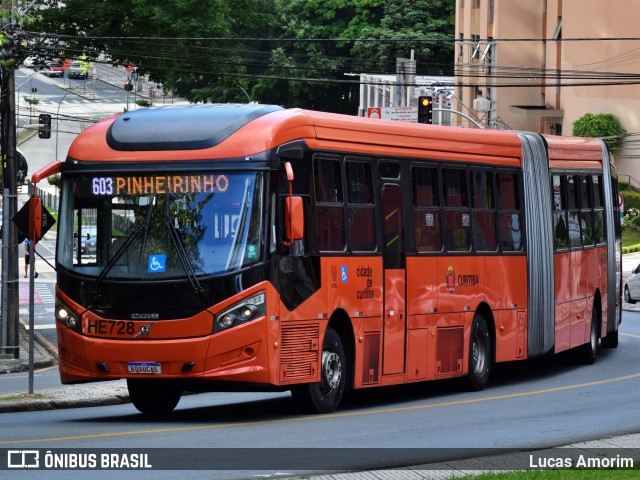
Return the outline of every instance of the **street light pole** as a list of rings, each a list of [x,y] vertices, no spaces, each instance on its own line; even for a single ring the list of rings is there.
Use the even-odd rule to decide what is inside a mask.
[[[59,111],[62,103],[68,94],[72,92],[69,89],[62,98],[59,103],[57,108],[56,117],[56,134],[55,151],[55,155],[54,160],[58,162],[58,148],[59,126]]]
[[[4,241],[2,247],[2,290],[1,299],[2,327],[1,332],[3,336],[0,347],[5,355],[19,358],[19,333],[18,300],[19,296],[17,228],[11,220],[17,212],[16,149],[15,96],[15,57],[4,59],[1,66],[0,93],[1,144],[3,176],[3,229]],[[9,43],[9,51],[13,46],[13,19],[9,17],[9,23],[6,27],[6,39]],[[12,13],[12,0],[2,0],[2,7]]]

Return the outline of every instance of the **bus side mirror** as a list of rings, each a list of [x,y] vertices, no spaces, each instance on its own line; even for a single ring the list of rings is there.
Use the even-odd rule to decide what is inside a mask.
[[[303,199],[299,197],[290,196],[285,198],[285,207],[284,211],[285,223],[285,235],[287,240],[286,245],[290,245],[292,241],[299,240],[304,237],[304,214]]]

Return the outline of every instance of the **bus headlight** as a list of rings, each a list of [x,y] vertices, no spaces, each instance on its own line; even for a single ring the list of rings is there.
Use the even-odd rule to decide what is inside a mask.
[[[218,333],[261,317],[265,315],[266,307],[265,292],[260,293],[248,298],[222,312],[218,315],[214,324],[214,333]]]
[[[69,328],[81,334],[81,329],[79,320],[76,316],[69,308],[62,304],[57,304],[55,310],[55,314],[56,318],[65,324]]]

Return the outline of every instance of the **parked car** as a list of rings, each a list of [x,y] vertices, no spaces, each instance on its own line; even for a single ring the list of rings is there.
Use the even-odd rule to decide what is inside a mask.
[[[96,243],[97,227],[94,225],[88,225],[82,227],[80,238],[78,238],[76,233],[73,234],[77,242],[74,242],[74,251],[77,247],[77,243],[79,243],[80,247],[81,254],[86,255],[96,255]]]
[[[57,61],[47,61],[41,71],[43,74],[49,77],[58,77],[63,78],[64,74],[64,70],[61,63]]]
[[[624,301],[627,303],[631,303],[633,304],[640,300],[640,264],[634,270],[633,268],[632,273],[624,282],[623,289]]]
[[[86,79],[88,76],[88,72],[84,71],[83,73],[81,62],[77,61],[72,61],[70,67],[69,65],[68,73],[68,77],[71,78],[81,78]]]

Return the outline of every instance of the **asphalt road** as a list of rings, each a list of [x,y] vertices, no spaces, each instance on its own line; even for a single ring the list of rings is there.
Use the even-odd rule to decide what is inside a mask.
[[[488,388],[482,392],[467,392],[459,381],[447,381],[358,392],[348,399],[337,413],[326,415],[299,415],[288,393],[267,394],[245,393],[205,394],[184,397],[172,415],[150,418],[139,415],[132,405],[3,414],[0,432],[0,448],[124,448],[135,451],[146,448],[162,448],[168,456],[176,447],[208,449],[200,452],[213,458],[223,448],[351,448],[382,448],[390,455],[412,448],[424,448],[424,461],[437,461],[444,455],[463,449],[539,448],[640,431],[640,404],[637,400],[640,385],[640,313],[624,312],[619,348],[601,351],[595,366],[580,366],[567,355],[499,366]],[[275,475],[277,470],[263,472],[248,458],[238,462],[238,469],[188,473],[189,478],[247,478],[253,475]],[[147,478],[178,478],[177,471],[155,471]],[[368,459],[367,468],[375,468],[390,460],[382,455]],[[118,478],[118,472],[100,472],[97,478]],[[180,467],[186,470],[191,463],[187,462]]]

